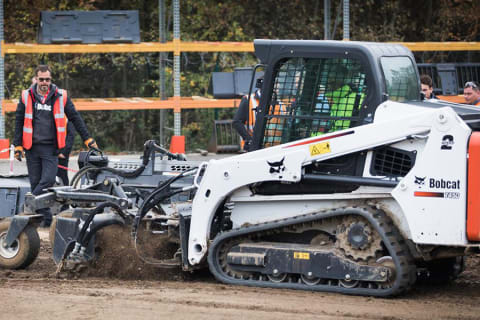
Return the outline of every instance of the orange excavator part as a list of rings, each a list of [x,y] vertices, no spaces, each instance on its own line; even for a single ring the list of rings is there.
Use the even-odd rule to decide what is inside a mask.
[[[467,239],[470,241],[480,241],[480,132],[473,132],[470,138],[469,145],[468,172],[468,183],[467,206]]]

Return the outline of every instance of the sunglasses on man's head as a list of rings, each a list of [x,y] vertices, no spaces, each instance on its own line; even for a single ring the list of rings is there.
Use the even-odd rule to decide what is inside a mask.
[[[38,82],[50,82],[51,80],[51,78],[38,78]]]
[[[469,87],[474,88],[478,88],[478,86],[475,82],[471,81],[467,82],[466,82],[464,86],[464,88],[468,88]]]

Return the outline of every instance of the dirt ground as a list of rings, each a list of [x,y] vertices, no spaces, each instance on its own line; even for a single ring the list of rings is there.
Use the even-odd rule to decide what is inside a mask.
[[[148,319],[258,319],[288,319],[298,317],[305,319],[480,319],[480,256],[475,256],[468,259],[467,268],[454,283],[444,286],[417,286],[407,294],[399,297],[387,299],[350,296],[326,293],[318,293],[290,290],[280,290],[232,286],[219,283],[211,276],[207,274],[185,276],[177,272],[165,274],[161,269],[155,271],[158,276],[140,280],[127,280],[119,274],[101,272],[81,277],[77,280],[56,278],[54,274],[56,268],[51,257],[51,249],[48,239],[48,229],[39,229],[42,241],[40,257],[26,270],[20,271],[0,270],[0,299],[2,303],[0,319]],[[150,273],[151,270],[144,270],[136,264],[137,274]]]

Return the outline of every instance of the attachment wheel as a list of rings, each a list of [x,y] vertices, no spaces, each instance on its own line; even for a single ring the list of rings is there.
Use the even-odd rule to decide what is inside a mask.
[[[37,231],[33,226],[29,225],[20,233],[19,237],[15,240],[11,246],[7,246],[6,240],[7,238],[7,233],[10,225],[10,221],[2,221],[0,224],[0,267],[8,269],[23,269],[29,266],[35,260],[39,253],[40,245],[40,239]]]

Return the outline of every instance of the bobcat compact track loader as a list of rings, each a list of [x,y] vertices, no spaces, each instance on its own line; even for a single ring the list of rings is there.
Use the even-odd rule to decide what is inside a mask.
[[[369,43],[325,41],[279,41],[255,40],[255,51],[265,70],[262,98],[257,110],[254,137],[256,151],[223,159],[206,162],[162,183],[139,201],[137,207],[121,207],[106,200],[77,218],[58,218],[56,236],[71,240],[61,260],[66,267],[94,259],[93,255],[86,255],[94,224],[112,213],[125,224],[130,225],[134,242],[138,241],[138,227],[147,224],[150,232],[164,232],[172,242],[179,245],[173,259],[156,261],[156,265],[179,265],[187,272],[207,267],[218,280],[230,284],[336,292],[361,295],[388,296],[405,292],[415,283],[418,275],[426,274],[447,280],[462,271],[462,257],[480,248],[480,133],[480,112],[474,107],[421,101],[419,77],[412,53],[400,45]],[[185,201],[172,201],[172,196],[194,191],[194,196]],[[193,184],[174,188],[173,183],[194,175]],[[38,207],[42,199],[31,199],[30,206]]]

